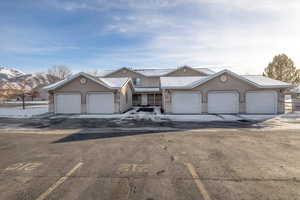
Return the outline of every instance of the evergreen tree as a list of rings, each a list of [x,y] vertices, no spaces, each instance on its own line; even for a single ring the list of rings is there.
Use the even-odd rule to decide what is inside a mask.
[[[268,64],[268,66],[265,70],[263,74],[263,75],[268,77],[274,79],[278,80],[295,84],[300,83],[300,70],[297,70],[295,66],[294,67],[294,63],[287,55],[283,54],[279,54],[274,57],[272,62]]]

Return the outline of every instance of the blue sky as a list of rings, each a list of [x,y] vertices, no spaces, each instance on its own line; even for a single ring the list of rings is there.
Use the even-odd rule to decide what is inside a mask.
[[[139,68],[146,67],[175,67],[184,65],[209,67],[216,71],[227,68],[239,73],[260,74],[275,54],[285,53],[295,61],[296,65],[300,66],[300,12],[300,0],[261,0],[254,3],[252,0],[95,0],[12,0],[0,2],[0,65],[15,67],[25,72],[37,72],[46,71],[49,66],[60,64],[67,65],[75,71],[115,68],[125,66],[130,66]]]

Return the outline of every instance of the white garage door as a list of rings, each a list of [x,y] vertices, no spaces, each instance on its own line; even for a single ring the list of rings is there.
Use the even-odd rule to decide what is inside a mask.
[[[114,113],[114,97],[113,93],[89,93],[87,96],[87,113],[93,114],[98,113],[105,113],[107,114]]]
[[[71,93],[73,94],[56,94],[55,99],[55,111],[56,113],[69,114],[74,114],[81,113],[81,94]]]
[[[225,113],[223,114],[230,113],[238,113],[239,109],[239,96],[237,92],[209,92],[208,95],[208,113]]]
[[[273,114],[277,112],[277,93],[274,91],[256,91],[254,92],[250,92],[246,93],[246,112],[248,113]]]
[[[201,113],[201,102],[202,104],[201,97],[201,93],[197,92],[173,92],[172,95],[172,112],[175,113]]]

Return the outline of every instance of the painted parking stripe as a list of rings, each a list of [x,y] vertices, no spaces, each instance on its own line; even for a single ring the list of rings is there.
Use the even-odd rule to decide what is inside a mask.
[[[207,191],[204,185],[201,181],[200,178],[197,173],[194,167],[191,163],[187,163],[184,165],[186,165],[197,186],[198,190],[199,190],[204,200],[211,200],[211,199],[208,192]]]
[[[82,162],[79,162],[76,166],[71,169],[66,175],[62,177],[55,183],[45,192],[39,196],[36,200],[43,200],[53,191],[60,185],[66,181],[76,170],[80,168],[83,164]]]

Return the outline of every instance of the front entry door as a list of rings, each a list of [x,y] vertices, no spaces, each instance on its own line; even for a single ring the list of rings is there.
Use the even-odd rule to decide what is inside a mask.
[[[142,94],[142,98],[141,96],[142,102],[140,103],[144,106],[148,105],[148,100],[147,96],[148,98],[147,94]]]

